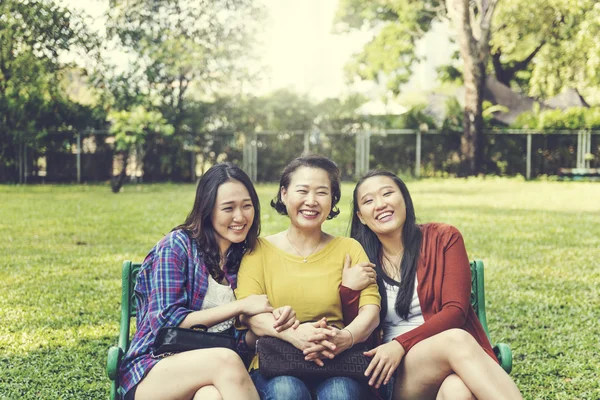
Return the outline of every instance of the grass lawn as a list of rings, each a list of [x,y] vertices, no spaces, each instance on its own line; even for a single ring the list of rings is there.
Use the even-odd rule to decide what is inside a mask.
[[[183,221],[192,204],[195,188],[191,185],[161,185],[125,186],[124,192],[114,196],[108,186],[0,186],[0,383],[0,399],[104,399],[108,397],[108,382],[105,372],[107,348],[116,342],[118,332],[121,264],[124,259],[141,260],[155,243],[174,226]],[[514,358],[513,377],[527,399],[600,399],[600,389],[600,183],[525,181],[511,179],[489,178],[464,180],[428,180],[409,183],[420,222],[440,221],[453,224],[462,231],[471,259],[478,258],[485,261],[488,320],[493,340],[511,344]],[[285,227],[285,219],[274,213],[268,202],[277,189],[272,185],[258,186],[263,207],[262,234],[273,233]],[[326,224],[326,231],[339,235],[347,233],[349,203],[352,186],[344,185],[340,216]]]

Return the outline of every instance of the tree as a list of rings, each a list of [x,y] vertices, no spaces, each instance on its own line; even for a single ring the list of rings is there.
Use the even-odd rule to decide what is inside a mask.
[[[59,57],[66,52],[80,49],[92,53],[97,44],[95,37],[85,29],[84,19],[51,0],[33,0],[25,2],[17,0],[3,0],[0,4],[0,160],[0,179],[24,182],[27,150],[33,148],[35,144],[48,130],[70,125],[72,121],[54,117],[60,114],[64,117],[69,117],[69,112],[58,112],[62,110],[73,109],[61,83],[61,71],[68,66],[60,62]]]
[[[463,121],[463,133],[461,140],[462,173],[468,175],[480,173],[482,164],[482,138],[483,134],[482,101],[482,92],[486,76],[486,68],[489,57],[489,42],[493,16],[498,0],[422,0],[418,1],[402,0],[381,0],[374,2],[367,2],[360,0],[342,0],[337,19],[351,29],[369,27],[378,29],[378,33],[372,41],[368,43],[349,68],[350,72],[364,79],[380,79],[383,75],[388,81],[388,88],[397,93],[401,84],[407,82],[410,76],[412,65],[419,59],[415,53],[415,44],[430,29],[433,22],[449,18],[453,22],[458,40],[463,66],[463,79],[465,86],[465,105]]]
[[[168,136],[172,134],[174,129],[170,124],[167,124],[161,113],[154,111],[148,111],[139,105],[130,111],[113,111],[109,113],[108,120],[111,122],[110,131],[115,137],[115,151],[121,156],[122,162],[121,172],[112,179],[111,186],[113,192],[118,193],[125,181],[128,162],[131,150],[135,150],[135,154],[137,158],[137,163],[143,163],[145,154],[144,147],[148,135],[152,133],[161,136]]]
[[[197,111],[197,106],[214,100],[217,92],[230,92],[236,81],[244,81],[247,77],[246,65],[251,56],[251,39],[261,12],[252,0],[156,0],[151,2],[144,0],[110,0],[108,33],[112,37],[116,37],[124,48],[135,55],[132,68],[126,75],[112,79],[112,86],[121,108],[132,107],[122,102],[130,101],[161,112],[165,118],[174,128],[174,134],[159,146],[155,143],[148,142],[151,159],[147,164],[149,177],[159,178],[166,171],[166,178],[175,179],[190,168],[181,161],[190,159],[182,154],[184,147],[190,145],[195,134],[186,123],[189,118],[190,110]],[[128,82],[136,83],[128,87]]]
[[[498,0],[481,0],[474,2],[467,0],[446,0],[448,13],[456,28],[461,57],[463,62],[463,78],[465,89],[465,105],[463,123],[463,132],[461,139],[462,173],[469,175],[477,174],[482,172],[483,160],[483,93],[486,77],[486,69],[489,58],[489,45],[492,19]]]
[[[600,43],[597,39],[600,35],[600,3],[593,0],[533,0],[529,1],[515,0],[502,0],[494,17],[494,28],[490,42],[494,73],[497,79],[509,86],[517,87],[530,96],[550,97],[558,93],[565,87],[575,88],[585,96],[597,95],[597,88],[600,82]]]

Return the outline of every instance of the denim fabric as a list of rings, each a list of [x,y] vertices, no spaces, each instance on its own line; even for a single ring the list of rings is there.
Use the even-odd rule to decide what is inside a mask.
[[[265,378],[258,370],[254,370],[250,374],[260,396],[261,400],[309,400],[313,399],[318,400],[361,400],[366,399],[366,386],[353,379],[344,377],[336,377],[324,379],[310,380],[302,380],[298,378],[290,376],[280,376],[272,378]]]
[[[379,389],[379,393],[382,399],[385,400],[392,400],[393,398],[393,392],[395,384],[396,376],[395,372],[391,378],[388,384],[386,385],[382,385]]]

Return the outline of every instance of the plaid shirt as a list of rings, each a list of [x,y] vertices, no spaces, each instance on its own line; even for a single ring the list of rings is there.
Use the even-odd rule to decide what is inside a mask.
[[[136,322],[137,330],[120,367],[120,384],[119,393],[123,396],[133,387],[138,384],[154,365],[161,360],[152,358],[151,349],[159,329],[166,326],[178,326],[190,312],[201,309],[203,300],[208,288],[209,272],[203,262],[201,254],[196,244],[181,229],[168,234],[153,248],[145,259],[140,269],[135,286],[137,313]],[[235,332],[239,350],[243,356],[248,350],[245,344],[245,332]],[[225,276],[234,290],[237,282],[237,274],[229,274],[225,269]]]

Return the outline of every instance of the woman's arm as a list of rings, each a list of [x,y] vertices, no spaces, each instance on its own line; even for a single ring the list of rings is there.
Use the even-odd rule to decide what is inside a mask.
[[[420,326],[394,339],[408,352],[414,345],[423,340],[446,330],[454,328],[459,328],[464,325],[470,307],[471,281],[471,276],[468,258],[462,236],[456,228],[448,227],[447,238],[443,239],[444,253],[444,263],[441,269],[438,265],[435,274],[443,274],[441,296],[441,310],[435,314]]]
[[[251,296],[209,309],[190,312],[178,326],[188,328],[194,325],[201,324],[210,327],[219,323],[238,316],[242,314],[251,315],[273,311],[273,308],[270,304],[266,295],[251,295]]]

